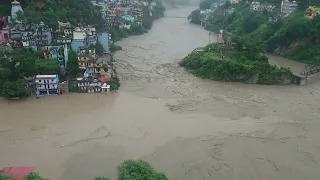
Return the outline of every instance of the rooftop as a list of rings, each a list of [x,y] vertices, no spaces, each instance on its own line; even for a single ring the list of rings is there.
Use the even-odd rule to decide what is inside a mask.
[[[19,4],[21,3],[16,0],[14,0],[12,3],[12,5],[21,5]]]
[[[53,78],[57,78],[57,75],[38,75],[37,74],[36,79],[44,79],[51,78],[52,79]]]

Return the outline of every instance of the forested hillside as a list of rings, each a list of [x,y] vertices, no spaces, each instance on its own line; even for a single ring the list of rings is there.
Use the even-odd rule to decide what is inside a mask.
[[[76,25],[80,23],[93,25],[99,29],[103,27],[103,21],[100,15],[99,7],[94,7],[89,0],[20,0],[24,10],[24,14],[27,19],[31,22],[35,22],[40,23],[38,22],[42,21],[47,24],[51,27],[56,28],[57,24],[57,21],[68,22],[73,23],[71,24]],[[11,0],[3,0],[0,7],[0,12],[2,16],[10,14],[11,6]]]
[[[279,2],[275,4],[277,8],[271,12],[263,11],[265,12],[250,11],[249,4],[239,4],[237,5],[225,4],[222,10],[216,10],[210,17],[207,24],[207,29],[216,32],[221,29],[232,33],[233,41],[242,44],[246,47],[251,47],[257,50],[266,51],[289,57],[302,62],[316,64],[320,64],[320,15],[311,20],[304,17],[305,8],[303,7],[310,5],[300,0],[301,7],[294,13],[285,18],[280,18],[280,5],[281,1],[277,0],[265,0],[265,2],[272,3]],[[228,15],[224,13],[223,9],[229,9],[231,8],[235,8],[234,13]],[[199,5],[202,9],[209,6],[203,3]],[[313,5],[320,4],[320,1],[316,1]]]

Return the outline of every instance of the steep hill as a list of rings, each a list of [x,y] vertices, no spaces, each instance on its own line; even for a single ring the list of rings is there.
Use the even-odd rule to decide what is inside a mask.
[[[55,29],[57,25],[57,21],[67,22],[68,20],[72,25],[77,25],[78,23],[89,24],[96,26],[97,28],[101,28],[103,24],[103,21],[100,15],[99,7],[94,7],[89,0],[20,0],[24,10],[24,14],[28,21],[33,22],[38,22],[42,21]],[[11,7],[11,0],[4,0],[5,2],[1,4],[0,9],[1,15],[9,15]]]
[[[252,47],[261,47],[261,51],[265,50],[271,53],[275,53],[280,55],[287,56],[298,61],[314,64],[320,64],[320,15],[311,20],[304,17],[304,13],[305,9],[301,9],[282,20],[280,17],[280,10],[279,6],[274,11],[270,12],[264,11],[265,12],[250,11],[248,4],[241,4],[232,7],[235,8],[234,13],[227,15],[222,11],[216,11],[209,19],[207,29],[216,32],[220,29],[223,29],[233,34],[233,42],[237,42]]]

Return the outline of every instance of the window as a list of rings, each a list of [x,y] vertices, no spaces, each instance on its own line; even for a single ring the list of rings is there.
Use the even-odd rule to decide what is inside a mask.
[[[41,82],[41,80],[38,81]]]
[[[6,33],[4,33],[4,38],[8,38],[8,34]]]

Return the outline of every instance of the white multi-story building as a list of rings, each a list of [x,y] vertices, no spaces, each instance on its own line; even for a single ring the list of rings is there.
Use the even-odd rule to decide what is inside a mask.
[[[240,1],[241,0],[230,0],[231,4],[238,4]]]
[[[86,31],[85,30],[78,27],[77,26],[73,32],[73,39],[76,40],[84,40],[86,37]]]
[[[35,79],[36,89],[37,96],[38,95],[46,95],[55,94],[59,94],[59,79],[58,75],[37,75]]]
[[[11,13],[11,17],[10,17],[9,21],[11,21],[10,19],[16,19],[18,15],[18,12],[22,12],[23,14],[23,10],[21,6],[20,2],[19,2],[16,0],[15,0],[12,2]]]
[[[250,10],[254,11],[258,11],[261,12],[266,11],[270,12],[274,10],[275,8],[275,6],[274,5],[266,4],[261,4],[260,2],[254,1],[250,4]]]
[[[260,2],[254,1],[252,2],[251,2],[250,6],[250,10],[257,11],[258,11],[260,6]]]
[[[294,12],[295,12],[298,7],[298,3],[295,1],[283,0],[281,4],[281,13],[282,13],[286,16]]]

